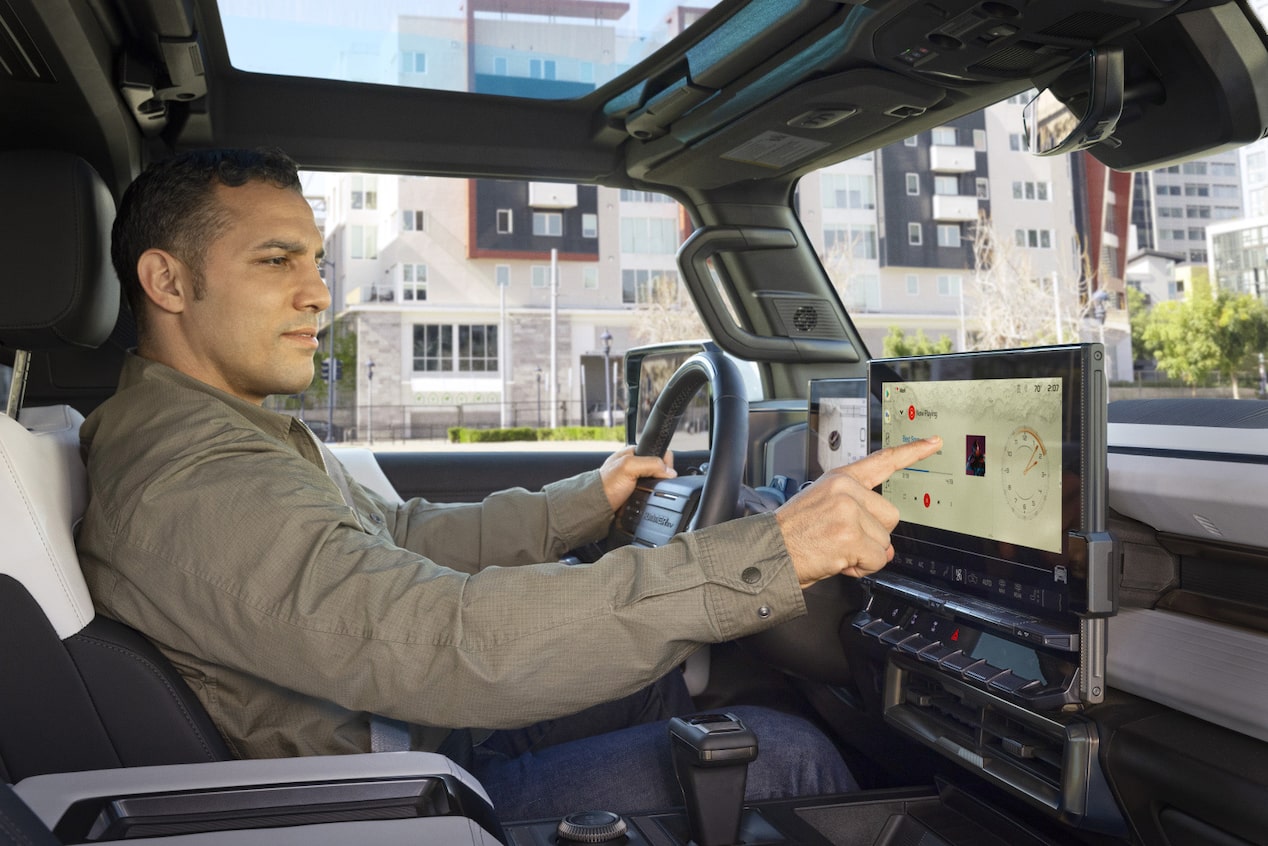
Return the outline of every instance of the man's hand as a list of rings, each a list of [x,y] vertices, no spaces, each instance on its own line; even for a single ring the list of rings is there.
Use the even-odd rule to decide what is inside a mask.
[[[664,459],[653,456],[635,456],[633,446],[627,446],[614,453],[605,461],[600,470],[604,491],[614,512],[618,511],[635,489],[637,480],[645,477],[672,478],[677,475],[673,468],[672,451],[666,451]]]
[[[872,490],[898,471],[934,454],[942,445],[941,437],[936,437],[880,450],[852,464],[829,471],[774,512],[802,588],[839,573],[859,577],[881,569],[892,559],[894,553],[889,532],[898,524],[897,508]]]

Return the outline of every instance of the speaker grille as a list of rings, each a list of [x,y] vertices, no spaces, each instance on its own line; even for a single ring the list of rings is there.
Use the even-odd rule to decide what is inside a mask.
[[[769,301],[773,308],[783,334],[788,337],[800,337],[844,340],[848,337],[831,304],[820,298],[770,296]]]

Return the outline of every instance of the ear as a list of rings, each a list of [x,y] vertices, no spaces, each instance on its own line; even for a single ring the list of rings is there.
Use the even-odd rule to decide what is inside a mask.
[[[173,314],[185,311],[187,302],[193,298],[193,281],[189,270],[186,265],[170,253],[157,248],[151,248],[143,253],[138,260],[137,272],[141,286],[150,301],[162,311]]]

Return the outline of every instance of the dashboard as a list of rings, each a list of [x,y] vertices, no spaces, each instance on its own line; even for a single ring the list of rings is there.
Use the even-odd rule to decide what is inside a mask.
[[[1080,711],[1104,699],[1107,619],[1116,611],[1106,520],[1106,440],[1104,352],[1098,344],[1081,344],[1027,349],[871,360],[867,378],[811,380],[806,463],[811,477],[874,450],[940,434],[944,445],[938,453],[892,476],[877,490],[899,510],[900,522],[891,535],[896,555],[888,567],[864,580],[870,597],[849,626],[884,666],[884,717],[890,725],[1027,801],[1082,829],[1117,833],[1123,824],[1098,766],[1096,729]]]

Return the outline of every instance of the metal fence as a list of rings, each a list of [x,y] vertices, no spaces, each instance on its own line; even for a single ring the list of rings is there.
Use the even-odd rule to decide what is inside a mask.
[[[445,440],[451,427],[462,427],[480,429],[500,428],[503,424],[503,409],[500,403],[475,403],[448,405],[409,406],[381,404],[355,407],[336,407],[332,413],[326,407],[305,407],[301,413],[296,402],[295,407],[278,409],[301,417],[318,437],[328,441],[389,442],[421,439]],[[607,423],[604,408],[598,405],[584,407],[580,401],[559,401],[556,422],[558,426],[587,426],[624,425],[624,409],[614,408],[610,414],[611,423]],[[545,428],[551,425],[550,408],[546,402],[521,401],[506,403],[506,426],[511,427]]]

